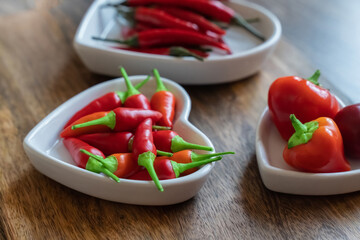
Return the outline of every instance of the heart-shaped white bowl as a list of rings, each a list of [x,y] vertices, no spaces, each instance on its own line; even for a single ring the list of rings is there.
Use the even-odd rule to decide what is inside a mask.
[[[281,36],[281,25],[277,17],[271,12],[259,5],[249,2],[236,0],[232,1],[225,1],[224,4],[228,5],[245,18],[260,18],[259,22],[253,24],[258,30],[264,34],[267,40],[262,42],[247,32],[242,27],[231,26],[224,37],[224,41],[232,49],[232,54],[226,55],[214,49],[206,59],[202,62],[190,57],[179,58],[121,50],[112,48],[115,44],[93,40],[94,36],[119,39],[121,35],[121,29],[122,27],[116,19],[116,11],[112,8],[104,8],[101,6],[112,1],[106,0],[95,0],[86,13],[77,30],[74,40],[74,47],[80,57],[89,70],[98,73],[113,76],[119,76],[118,65],[120,64],[125,67],[130,75],[146,74],[152,70],[155,60],[158,68],[162,75],[182,84],[213,84],[234,81],[242,79],[258,72],[274,50]],[[141,68],[137,67],[141,64]]]
[[[126,90],[126,85],[122,78],[104,82],[94,86],[78,94],[61,105],[47,116],[32,129],[25,138],[23,144],[25,151],[34,167],[40,172],[58,182],[64,185],[83,193],[96,197],[112,201],[140,205],[167,205],[179,203],[187,200],[191,198],[198,192],[205,182],[210,172],[214,166],[214,163],[208,164],[204,166],[194,173],[186,176],[175,179],[160,181],[165,191],[161,192],[157,189],[152,181],[140,181],[123,179],[118,183],[107,177],[77,167],[59,137],[59,135],[64,125],[73,114],[94,99],[109,92],[117,90]],[[190,123],[188,119],[191,107],[191,102],[187,93],[181,86],[174,82],[167,79],[162,78],[163,82],[176,97],[176,112],[173,129],[187,141],[199,144],[213,147],[211,141],[199,130]],[[152,79],[140,89],[149,99],[156,90],[156,81]],[[146,76],[133,76],[129,78],[134,85],[146,78]]]
[[[281,137],[270,116],[269,108],[266,108],[261,117],[258,124],[256,134],[256,152],[258,165],[262,180],[265,186],[269,189],[278,192],[302,195],[330,195],[348,193],[360,190],[360,160],[348,159],[350,163],[352,170],[346,172],[328,173],[311,173],[301,172],[293,168],[286,163],[282,155],[286,142]]]

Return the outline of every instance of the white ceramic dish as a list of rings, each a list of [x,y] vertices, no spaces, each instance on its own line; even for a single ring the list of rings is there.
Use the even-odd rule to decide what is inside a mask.
[[[261,6],[251,3],[236,1],[225,2],[236,11],[246,18],[260,17],[261,21],[253,24],[254,26],[265,35],[267,40],[263,43],[251,35],[242,28],[234,26],[228,29],[224,40],[230,47],[233,52],[230,56],[221,54],[215,50],[203,63],[190,57],[176,58],[167,56],[139,53],[114,49],[109,46],[115,45],[94,40],[91,37],[96,36],[112,38],[119,38],[121,26],[115,18],[116,13],[114,9],[110,8],[99,8],[108,0],[95,0],[84,17],[78,29],[74,39],[74,46],[78,54],[84,63],[91,71],[102,74],[113,76],[119,76],[118,66],[121,65],[125,67],[130,75],[148,74],[155,67],[159,69],[163,76],[182,84],[211,84],[228,82],[242,79],[256,73],[260,70],[265,61],[269,58],[281,36],[281,26],[279,21],[276,16]]]
[[[360,161],[348,159],[352,169],[351,171],[335,173],[310,173],[300,172],[286,164],[282,155],[286,143],[281,137],[271,118],[268,108],[266,108],[263,113],[258,124],[256,135],[256,152],[258,165],[262,180],[265,186],[269,189],[278,192],[302,195],[330,195],[348,193],[360,190]]]
[[[207,164],[194,173],[177,179],[167,180],[160,181],[164,188],[164,192],[159,192],[152,181],[141,181],[122,179],[119,184],[107,177],[80,168],[75,165],[71,157],[62,143],[59,134],[67,120],[78,110],[95,98],[113,90],[125,90],[126,86],[123,79],[115,79],[94,86],[80,93],[61,105],[47,116],[30,131],[23,142],[24,148],[34,167],[43,174],[64,185],[89,195],[108,200],[118,202],[141,205],[166,205],[173,204],[185,201],[193,197],[202,187],[215,163]],[[187,141],[213,147],[212,143],[201,131],[196,128],[188,121],[191,105],[190,98],[186,92],[181,86],[174,82],[163,78],[164,83],[174,94],[177,100],[176,115],[174,121],[174,130],[178,132]],[[148,98],[155,92],[156,86],[155,80],[150,80],[141,90]],[[135,84],[146,78],[146,76],[133,76],[129,79]]]

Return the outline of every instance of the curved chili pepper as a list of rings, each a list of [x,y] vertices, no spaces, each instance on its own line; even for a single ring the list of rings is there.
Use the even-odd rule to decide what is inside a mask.
[[[187,149],[195,149],[209,151],[213,151],[212,147],[195,144],[187,142],[174,131],[170,130],[161,130],[163,131],[159,131],[153,132],[153,137],[156,148],[163,151],[168,152],[176,152]]]
[[[360,158],[360,103],[349,105],[340,110],[336,115],[334,119],[340,131],[343,138],[345,154],[350,157],[356,158]]]
[[[104,154],[99,150],[80,140],[75,138],[68,138],[63,140],[63,144],[69,152],[77,166],[96,173],[103,173],[118,182],[120,181],[113,173],[112,175],[112,171],[118,164],[112,160],[107,160],[100,162],[84,153],[82,152],[85,150],[95,156],[104,157]]]
[[[178,163],[169,159],[156,159],[153,164],[155,171],[158,176],[159,180],[164,180],[177,178],[181,175],[180,174],[189,169],[195,168],[212,162],[221,160],[223,158],[221,157],[214,157],[216,158],[212,158],[196,162],[188,163],[186,164]],[[129,177],[129,179],[138,180],[151,180],[151,178],[149,174],[146,170],[142,170]]]
[[[133,20],[138,21],[158,27],[165,28],[169,28],[182,29],[196,31],[198,30],[198,26],[196,24],[180,19],[169,14],[159,9],[153,8],[149,8],[140,6],[136,8],[129,12],[128,10],[125,12],[118,8],[118,12],[121,14],[132,15],[129,19],[135,19]]]
[[[163,55],[171,56],[176,57],[182,57],[189,56],[201,61],[204,61],[204,57],[205,58],[209,56],[209,54],[200,50],[196,49],[180,47],[180,46],[165,47],[159,48],[138,48],[120,47],[116,47],[116,46],[112,48],[118,49],[137,52],[152,54]]]
[[[153,164],[156,157],[157,150],[153,142],[152,127],[152,120],[149,118],[141,122],[136,129],[133,141],[133,159],[137,162],[139,166],[144,166],[154,182],[156,186],[160,191],[164,191],[162,186],[156,173]]]
[[[291,166],[301,171],[319,173],[324,173],[348,171],[351,169],[349,164],[344,155],[343,142],[341,134],[335,122],[331,118],[323,117],[318,118],[310,122],[303,124],[296,118],[294,114],[290,114],[290,118],[294,128],[295,128],[295,132],[289,140],[287,146],[285,146],[283,153],[284,160]]]
[[[76,137],[79,139],[102,151],[104,154],[109,155],[116,153],[127,153],[132,151],[132,147],[133,139],[134,135],[130,132],[112,132],[108,133],[101,133],[85,134]],[[157,155],[170,157],[174,154],[168,152],[160,151],[162,150],[157,150]]]
[[[275,80],[270,86],[268,94],[268,104],[271,117],[274,123],[283,139],[287,141],[294,132],[294,129],[289,118],[290,114],[295,114],[301,122],[308,122],[320,117],[327,117],[334,118],[340,108],[339,104],[335,97],[326,89],[319,86],[318,79],[320,75],[320,71],[316,71],[313,76],[308,79],[304,79],[296,76],[282,77]]]
[[[88,134],[77,136],[77,138],[99,149],[107,156],[116,153],[127,153],[131,151],[131,144],[133,136],[133,133],[129,132],[116,132],[112,133],[98,133]]]
[[[153,4],[165,5],[179,7],[184,7],[194,11],[198,12],[216,20],[221,21],[228,23],[232,23],[242,27],[259,39],[263,41],[265,40],[265,37],[255,28],[251,25],[239,14],[229,7],[225,5],[219,1],[199,0],[146,0],[127,0],[126,3],[130,6],[141,6]]]
[[[125,81],[127,88],[127,92],[125,101],[123,105],[128,108],[136,108],[149,110],[151,109],[149,100],[148,100],[146,96],[141,93],[135,88],[134,87],[129,79],[127,74],[124,68],[122,67],[121,66],[120,70]]]
[[[169,159],[178,163],[188,163],[201,161],[209,158],[214,157],[230,154],[236,154],[233,152],[225,152],[206,154],[198,154],[190,150],[184,150],[177,152],[173,153],[173,156],[169,157],[157,157],[157,159]],[[194,168],[192,168],[183,172],[182,175],[187,175],[196,171],[198,169]]]
[[[133,154],[131,153],[116,153],[109,156],[104,159],[103,157],[99,156],[86,152],[83,152],[86,154],[96,159],[101,162],[102,161],[113,161],[117,162],[117,167],[113,172],[114,175],[120,178],[125,178],[132,175],[138,171],[139,170],[139,166],[133,159]]]
[[[74,114],[70,119],[65,125],[64,128],[65,128],[77,120],[82,117],[96,112],[105,111],[110,111],[115,108],[120,107],[122,103],[123,103],[125,98],[126,92],[118,91],[113,91],[115,92],[110,92],[92,101],[87,105]],[[136,90],[142,87],[145,83],[149,81],[150,77],[149,75],[147,78],[135,86]]]
[[[135,129],[144,119],[151,118],[155,122],[159,120],[162,116],[162,114],[156,111],[150,110],[139,109],[131,108],[119,107],[109,112],[103,112],[91,114],[83,117],[76,121],[72,124],[64,129],[60,135],[62,137],[71,137],[78,136],[84,134],[103,132],[108,132],[112,130],[116,132],[131,131]]]
[[[190,31],[181,29],[152,29],[139,32],[134,36],[124,40],[101,38],[97,37],[93,37],[94,40],[98,40],[118,43],[127,45],[131,47],[149,48],[154,47],[159,47],[173,45],[179,45],[183,46],[188,45],[192,46],[197,45],[207,45],[218,48],[225,51],[229,54],[231,53],[230,48],[224,43],[220,42],[216,39],[211,37],[194,31]]]
[[[157,86],[156,93],[152,96],[150,101],[151,109],[158,111],[162,113],[162,117],[156,124],[163,126],[166,126],[172,128],[173,124],[173,120],[175,113],[175,108],[176,100],[174,94],[167,89],[163,83],[157,69],[154,69],[153,72],[156,80]]]
[[[223,35],[227,32],[226,31],[220,28],[220,27],[213,23],[208,20],[202,16],[194,12],[189,11],[181,8],[164,6],[165,7],[156,7],[178,18],[191,22],[195,24],[199,27],[199,31],[205,33],[208,31],[210,31],[219,35]]]

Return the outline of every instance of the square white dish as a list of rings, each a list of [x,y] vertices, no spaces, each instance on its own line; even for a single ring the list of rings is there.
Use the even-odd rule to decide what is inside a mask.
[[[267,40],[262,42],[251,35],[242,28],[235,26],[231,26],[227,31],[224,40],[230,47],[233,53],[229,55],[220,54],[216,51],[212,52],[209,57],[202,62],[190,57],[179,58],[128,51],[111,48],[114,44],[93,40],[92,37],[97,36],[97,37],[120,38],[121,27],[115,17],[116,11],[111,8],[100,8],[109,0],[95,0],[88,10],[79,26],[73,42],[75,49],[87,68],[96,73],[114,76],[119,76],[118,66],[121,65],[126,68],[129,74],[134,75],[146,74],[156,67],[161,72],[163,76],[171,79],[181,84],[212,84],[221,83],[239,80],[254,74],[260,70],[262,66],[272,53],[281,35],[281,26],[279,21],[276,16],[261,6],[251,3],[237,1],[229,1],[225,3],[246,18],[260,18],[259,22],[253,24],[258,30],[264,34]]]
[[[256,153],[258,165],[261,177],[264,184],[267,188],[273,191],[284,193],[300,195],[331,195],[348,193],[360,190],[360,163],[359,159],[356,160],[347,158],[351,166],[352,170],[344,172],[328,173],[311,173],[301,172],[293,168],[286,163],[282,155],[284,148],[286,145],[286,141],[282,139],[276,127],[271,119],[269,110],[267,107],[262,114],[259,121],[256,132]]]
[[[126,85],[122,78],[108,81],[96,85],[78,94],[61,105],[52,112],[34,127],[25,138],[23,144],[25,151],[34,167],[40,172],[52,179],[66,186],[86,194],[103,199],[117,202],[141,205],[167,205],[174,204],[185,201],[191,198],[201,189],[215,163],[207,164],[194,173],[186,176],[175,179],[160,181],[164,188],[164,192],[160,192],[152,181],[140,181],[123,179],[118,183],[103,175],[94,173],[78,167],[74,163],[70,155],[62,143],[59,135],[68,119],[77,111],[94,99],[114,90],[126,90]],[[163,82],[176,97],[176,111],[173,129],[187,141],[212,147],[214,146],[209,139],[199,130],[188,121],[191,105],[190,98],[184,89],[178,84],[167,79],[162,78]],[[152,79],[140,89],[149,99],[156,90],[156,82]],[[144,76],[133,76],[129,77],[132,83],[136,84],[146,78],[145,74]]]

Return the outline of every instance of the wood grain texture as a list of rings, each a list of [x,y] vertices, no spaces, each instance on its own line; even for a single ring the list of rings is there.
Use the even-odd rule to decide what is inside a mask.
[[[10,1],[2,0],[0,6],[0,200],[0,239],[360,239],[360,193],[321,197],[295,196],[268,191],[262,183],[257,166],[255,152],[255,128],[260,115],[267,103],[267,91],[272,81],[281,76],[290,75],[310,76],[318,67],[322,70],[324,83],[348,102],[359,101],[357,71],[360,53],[359,24],[351,24],[360,21],[358,1],[313,1],[259,0],[253,1],[266,7],[279,17],[283,25],[283,36],[274,54],[259,73],[242,81],[212,86],[185,86],[192,99],[191,122],[211,138],[217,151],[235,150],[237,154],[217,163],[214,170],[202,189],[193,199],[177,205],[161,207],[136,206],[111,202],[91,197],[68,188],[44,176],[33,168],[22,147],[22,142],[27,133],[44,117],[63,102],[85,89],[110,78],[88,72],[74,51],[72,42],[77,26],[92,1],[88,0],[71,1],[67,0]]]

